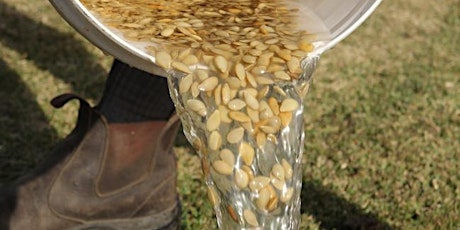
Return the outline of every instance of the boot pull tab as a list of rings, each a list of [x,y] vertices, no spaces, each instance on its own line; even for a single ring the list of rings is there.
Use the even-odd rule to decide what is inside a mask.
[[[80,105],[90,107],[89,103],[87,101],[80,97],[74,94],[69,93],[65,93],[65,94],[60,95],[52,99],[51,102],[50,102],[52,106],[56,108],[60,108],[64,106],[65,104],[71,100],[76,99],[77,99],[80,101]]]
[[[78,130],[84,132],[90,128],[91,128],[94,123],[95,122],[100,118],[100,114],[92,108],[88,102],[84,99],[74,94],[69,93],[65,93],[54,98],[50,102],[52,106],[56,108],[60,108],[64,106],[65,104],[71,100],[75,99],[79,100],[80,105],[77,120],[77,124],[74,130]]]

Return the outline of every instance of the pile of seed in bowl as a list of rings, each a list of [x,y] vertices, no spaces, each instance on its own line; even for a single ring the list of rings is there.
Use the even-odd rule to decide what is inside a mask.
[[[302,110],[301,97],[292,97],[295,93],[287,92],[284,86],[295,84],[302,72],[301,62],[312,51],[311,34],[298,28],[298,9],[291,8],[282,0],[235,0],[231,1],[213,0],[81,0],[82,3],[108,26],[119,30],[128,41],[145,42],[147,52],[155,58],[155,64],[169,71],[170,89],[178,111],[183,121],[189,123],[188,137],[202,158],[203,168],[209,187],[209,197],[214,206],[222,205],[222,197],[235,192],[248,194],[252,203],[241,209],[236,207],[230,201],[225,204],[227,214],[237,223],[255,227],[260,226],[258,213],[270,213],[289,203],[293,194],[293,164],[295,160],[287,154],[276,152],[276,146],[284,144],[281,133],[289,129],[294,115]],[[272,161],[261,166],[257,154],[271,154]],[[268,166],[269,170],[259,170]]]

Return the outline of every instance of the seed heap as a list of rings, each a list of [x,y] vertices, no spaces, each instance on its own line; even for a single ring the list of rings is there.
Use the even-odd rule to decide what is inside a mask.
[[[277,157],[268,176],[257,170],[257,154],[266,153],[268,142],[273,146],[281,143],[281,133],[289,127],[296,113],[302,110],[299,98],[292,98],[292,93],[287,93],[282,86],[288,84],[294,84],[302,72],[301,61],[312,50],[311,35],[298,28],[298,10],[288,8],[282,0],[236,0],[232,1],[178,0],[126,0],[122,1],[110,0],[82,0],[83,4],[102,19],[106,24],[119,30],[129,40],[152,43],[146,49],[155,59],[155,64],[172,73],[169,77],[177,108],[186,112],[196,129],[194,133],[202,133],[203,137],[196,136],[192,143],[202,156],[203,170],[206,176],[225,178],[233,187],[233,191],[251,194],[253,206],[244,207],[241,221],[237,216],[232,204],[226,207],[228,215],[237,223],[245,223],[251,226],[260,226],[256,213],[272,212],[281,206],[290,202],[294,192],[292,185],[293,171],[291,163],[295,160]],[[222,205],[216,187],[212,184],[208,191],[209,198],[215,206]]]

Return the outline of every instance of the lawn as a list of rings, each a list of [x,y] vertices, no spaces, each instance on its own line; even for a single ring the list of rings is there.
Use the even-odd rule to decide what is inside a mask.
[[[460,229],[460,0],[429,1],[419,0],[394,0],[383,2],[372,16],[348,38],[324,54],[314,75],[314,83],[305,100],[306,139],[304,156],[302,200],[302,229]],[[72,103],[57,111],[48,102],[59,93],[73,92],[86,98],[93,104],[98,103],[112,59],[90,44],[61,19],[46,0],[0,0],[0,148],[0,184],[13,180],[26,173],[43,159],[55,143],[72,130],[76,116],[77,104]],[[182,229],[213,229],[216,225],[213,212],[208,201],[197,156],[179,135],[175,149],[179,160],[178,188],[183,202]]]

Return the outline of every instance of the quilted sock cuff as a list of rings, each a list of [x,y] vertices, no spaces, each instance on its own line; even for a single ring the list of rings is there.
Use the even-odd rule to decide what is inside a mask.
[[[103,95],[99,104],[96,108],[106,117],[109,122],[115,123],[138,122],[156,120],[166,120],[171,116],[175,109],[174,105],[170,97],[166,78],[157,76],[132,67],[116,59],[113,64],[108,77]]]

